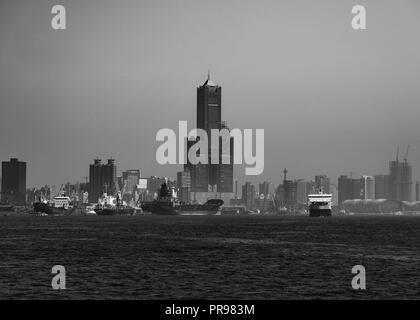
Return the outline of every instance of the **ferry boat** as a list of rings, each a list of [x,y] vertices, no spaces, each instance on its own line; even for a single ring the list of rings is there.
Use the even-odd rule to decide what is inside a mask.
[[[174,187],[170,187],[165,183],[163,183],[159,191],[158,199],[151,202],[142,204],[143,211],[149,211],[153,214],[168,215],[213,215],[217,214],[220,208],[224,203],[224,201],[220,199],[209,199],[206,203],[202,204],[189,204],[181,203],[177,197]]]
[[[331,216],[332,208],[331,203],[332,205],[332,194],[327,194],[322,192],[324,191],[320,190],[319,189],[319,193],[315,194],[309,194],[308,196],[308,200],[309,216],[314,217],[327,216]]]

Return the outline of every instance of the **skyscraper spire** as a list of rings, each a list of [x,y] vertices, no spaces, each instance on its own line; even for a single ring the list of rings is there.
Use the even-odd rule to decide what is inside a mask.
[[[216,86],[216,84],[212,82],[210,75],[210,69],[208,69],[208,74],[207,79],[204,84],[204,85],[211,86]]]

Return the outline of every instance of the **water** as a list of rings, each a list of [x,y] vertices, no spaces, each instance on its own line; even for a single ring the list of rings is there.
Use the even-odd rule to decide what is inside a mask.
[[[85,217],[46,217],[13,216],[0,218],[0,298],[5,299],[168,299],[287,299],[328,298],[420,299],[420,217],[390,217],[354,216],[323,218],[265,216],[191,216]],[[51,269],[53,265],[65,265],[67,274],[67,290],[57,291],[51,289]],[[367,291],[356,291],[351,288],[352,267],[359,264],[366,267]]]

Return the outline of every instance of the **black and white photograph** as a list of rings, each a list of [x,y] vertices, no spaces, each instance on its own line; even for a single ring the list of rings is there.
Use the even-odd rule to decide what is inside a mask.
[[[263,301],[275,306],[286,300],[420,300],[420,0],[0,0],[0,300],[134,300],[145,305],[153,303],[151,319],[212,319],[229,316],[239,319],[261,318]]]

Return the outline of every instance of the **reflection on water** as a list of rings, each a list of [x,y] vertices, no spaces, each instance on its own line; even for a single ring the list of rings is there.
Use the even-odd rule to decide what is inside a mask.
[[[337,217],[318,219],[303,217],[249,216],[149,216],[127,217],[46,217],[14,216],[0,218],[0,298],[105,299],[268,299],[323,298],[420,298],[420,289],[418,282],[420,271],[420,217]],[[58,292],[51,289],[51,267],[58,264],[65,265],[67,273],[67,290]],[[352,267],[358,264],[365,265],[367,273],[367,289],[364,293],[351,289]]]

